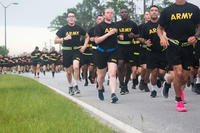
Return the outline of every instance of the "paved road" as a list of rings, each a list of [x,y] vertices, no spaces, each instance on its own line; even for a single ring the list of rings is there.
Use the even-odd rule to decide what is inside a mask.
[[[76,98],[86,103],[91,105],[96,108],[123,122],[145,133],[200,133],[200,95],[195,94],[188,88],[186,91],[186,99],[187,103],[186,106],[189,112],[185,113],[179,113],[175,111],[174,91],[171,88],[170,93],[170,97],[167,99],[163,98],[159,92],[158,97],[154,99],[150,98],[150,93],[146,93],[139,90],[131,90],[130,88],[130,92],[128,95],[122,96],[119,93],[120,90],[116,91],[120,101],[116,104],[110,104],[110,94],[108,86],[105,85],[106,90],[105,95],[105,101],[99,101],[97,98],[97,91],[94,85],[89,84],[89,86],[85,87],[83,86],[83,82],[79,82],[79,87],[81,91],[81,96],[77,97]],[[66,93],[68,92],[66,79],[64,71],[61,73],[56,73],[55,78],[51,77],[50,72],[45,76],[41,75],[41,77],[38,81],[56,88]],[[29,74],[25,74],[24,76],[33,77],[33,75]],[[131,87],[131,84],[128,85]]]

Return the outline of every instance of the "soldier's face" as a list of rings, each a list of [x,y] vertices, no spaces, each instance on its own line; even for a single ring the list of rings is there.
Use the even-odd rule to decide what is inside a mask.
[[[156,20],[154,19],[158,19],[159,13],[159,9],[155,7],[152,7],[150,10],[150,15],[151,19]]]
[[[113,17],[113,10],[111,9],[106,9],[104,12],[104,18],[109,21],[111,21]]]
[[[103,16],[98,16],[96,19],[96,23],[98,24],[102,22],[104,20]]]
[[[67,22],[71,24],[74,24],[76,20],[75,15],[76,14],[70,13],[69,13],[67,17]]]

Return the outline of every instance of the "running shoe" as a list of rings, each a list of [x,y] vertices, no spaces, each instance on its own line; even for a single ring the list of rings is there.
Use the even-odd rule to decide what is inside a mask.
[[[171,88],[171,84],[169,84],[165,82],[164,83],[164,87],[163,85],[162,93],[163,97],[168,98],[169,89]]]
[[[98,97],[102,102],[104,99],[104,97],[103,90],[98,90]]]
[[[74,87],[74,94],[80,94],[80,91],[77,85],[75,86]]]
[[[177,102],[176,106],[176,110],[179,112],[187,112],[187,110],[184,105],[183,101],[178,101],[180,102]]]
[[[70,95],[74,95],[74,91],[73,87],[69,87],[69,93]]]
[[[153,98],[155,98],[157,96],[157,92],[158,91],[154,90],[152,91],[150,96]]]
[[[111,103],[116,103],[118,100],[118,98],[115,93],[112,93],[111,96]]]

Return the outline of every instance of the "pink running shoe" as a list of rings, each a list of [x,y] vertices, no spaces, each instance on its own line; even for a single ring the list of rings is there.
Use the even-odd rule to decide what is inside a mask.
[[[183,101],[179,101],[181,102],[177,102],[176,106],[176,110],[179,112],[187,112],[187,110],[184,105]]]

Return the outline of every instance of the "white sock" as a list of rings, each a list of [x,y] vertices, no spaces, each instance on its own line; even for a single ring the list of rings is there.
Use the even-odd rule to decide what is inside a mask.
[[[164,78],[165,79],[167,84],[171,84],[171,82],[169,82],[168,78],[170,75],[171,74],[166,74]]]
[[[157,85],[152,85],[151,83],[151,90],[154,91],[154,90],[157,91],[157,87],[158,89]]]
[[[70,86],[67,87],[73,87],[72,81],[70,84],[68,81],[68,85]]]
[[[197,77],[196,84],[200,84],[200,77]]]
[[[78,85],[78,81],[74,79],[74,86],[77,86]]]

